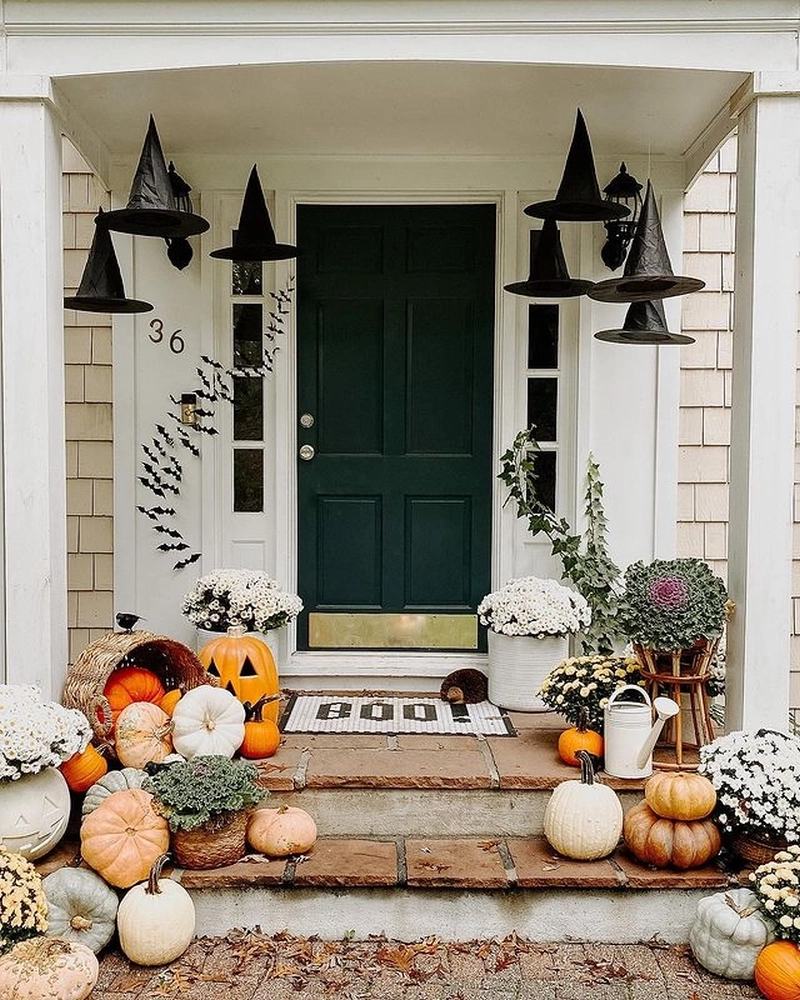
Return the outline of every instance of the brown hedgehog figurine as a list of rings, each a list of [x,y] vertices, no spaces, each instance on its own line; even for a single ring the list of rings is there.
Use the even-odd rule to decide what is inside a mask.
[[[487,700],[488,694],[488,679],[480,670],[469,668],[454,671],[445,678],[440,689],[441,700],[459,704],[473,704]]]

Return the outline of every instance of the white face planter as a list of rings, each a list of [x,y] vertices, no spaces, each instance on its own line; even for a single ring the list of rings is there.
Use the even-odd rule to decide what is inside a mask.
[[[70,796],[68,786],[60,771],[55,768],[48,768],[36,774],[27,775],[17,780],[0,781],[0,843],[8,849],[19,853],[31,861],[42,857],[56,846],[66,832],[70,811]]]

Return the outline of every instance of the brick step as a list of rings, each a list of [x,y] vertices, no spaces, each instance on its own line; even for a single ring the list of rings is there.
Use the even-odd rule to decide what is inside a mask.
[[[714,864],[689,872],[655,870],[640,864],[622,847],[609,858],[593,862],[580,862],[556,856],[543,838],[427,838],[365,839],[322,837],[308,855],[286,860],[267,860],[254,854],[228,867],[205,871],[175,870],[174,875],[192,895],[198,912],[198,934],[221,934],[234,927],[260,927],[265,933],[290,932],[337,938],[347,934],[360,938],[381,932],[392,938],[409,941],[432,933],[456,941],[507,934],[514,930],[531,940],[554,941],[574,939],[625,942],[645,940],[656,934],[669,942],[685,941],[700,897],[731,885],[731,877]]]

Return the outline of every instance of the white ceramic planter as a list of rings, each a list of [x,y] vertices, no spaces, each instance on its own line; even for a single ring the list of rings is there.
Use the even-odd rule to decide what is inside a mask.
[[[63,776],[57,768],[49,767],[35,774],[26,775],[18,780],[0,781],[0,844],[32,860],[42,857],[55,847],[62,838],[67,828],[71,806],[69,789]]]
[[[489,700],[494,704],[504,708],[525,712],[549,712],[549,708],[537,695],[543,681],[552,668],[568,655],[568,637],[554,637],[508,636],[488,630],[488,688]]]

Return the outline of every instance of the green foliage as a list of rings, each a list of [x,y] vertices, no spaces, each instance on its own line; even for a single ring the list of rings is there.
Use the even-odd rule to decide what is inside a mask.
[[[629,638],[642,645],[658,650],[673,650],[691,647],[700,638],[714,639],[722,634],[726,618],[727,591],[723,582],[702,560],[689,558],[656,560],[648,564],[638,562],[630,565],[625,573],[625,588],[620,600],[619,610],[620,622]]]
[[[529,530],[533,535],[543,532],[550,540],[553,555],[558,556],[562,562],[563,578],[572,582],[592,609],[592,623],[580,637],[584,653],[608,653],[613,652],[615,640],[620,634],[617,622],[617,588],[620,572],[610,556],[607,545],[607,522],[603,508],[603,488],[598,465],[590,453],[587,463],[585,501],[586,530],[582,535],[574,534],[566,520],[557,516],[536,494],[535,454],[540,448],[533,435],[533,428],[517,433],[511,448],[501,456],[501,470],[499,477],[509,489],[508,500],[515,502],[517,517],[527,520]]]
[[[154,805],[157,811],[168,820],[172,831],[191,830],[226,814],[255,806],[264,798],[266,793],[257,783],[258,772],[255,766],[245,761],[234,761],[223,756],[195,756],[186,762],[177,762],[155,772],[143,783],[143,788],[154,795]]]

